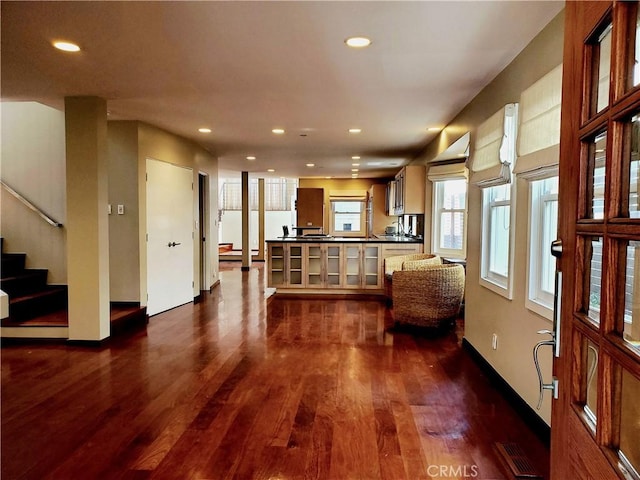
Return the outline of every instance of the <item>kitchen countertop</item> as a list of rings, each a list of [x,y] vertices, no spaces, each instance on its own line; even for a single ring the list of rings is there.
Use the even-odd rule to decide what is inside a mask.
[[[275,239],[266,240],[267,243],[280,243],[284,242],[291,243],[373,243],[423,243],[423,239],[416,238],[397,235],[384,235],[374,235],[366,237],[342,237],[320,236],[295,236],[279,237]]]

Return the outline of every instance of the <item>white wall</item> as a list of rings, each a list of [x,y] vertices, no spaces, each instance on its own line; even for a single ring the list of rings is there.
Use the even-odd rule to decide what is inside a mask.
[[[525,308],[527,265],[528,209],[529,183],[518,179],[515,197],[515,229],[513,281],[513,299],[509,300],[480,285],[481,221],[481,189],[470,184],[468,202],[467,257],[467,280],[465,296],[465,338],[531,407],[535,408],[538,398],[538,380],[532,358],[532,350],[536,342],[545,339],[535,332],[551,327],[551,322]],[[562,62],[564,26],[564,12],[561,12],[521,53],[506,69],[502,72],[469,104],[460,113],[426,149],[417,161],[426,164],[466,132],[471,132],[471,147],[472,151],[476,127],[505,104],[519,101],[520,93]],[[552,353],[549,347],[540,352],[541,364],[547,383],[551,377]],[[550,422],[550,395],[546,391],[544,404],[539,414],[546,422]],[[491,343],[493,333],[498,334],[498,349],[493,351]],[[429,193],[432,185],[427,181]]]
[[[220,224],[220,243],[233,243],[235,249],[240,250],[242,247],[242,224],[241,211],[233,210],[229,210],[223,212]],[[287,211],[265,211],[265,240],[274,239],[283,235],[282,225],[288,225],[291,233],[291,227],[295,218],[295,212]],[[250,246],[253,250],[258,248],[258,211],[252,211],[250,217],[251,226],[250,233]]]
[[[4,102],[0,104],[1,114],[1,127],[0,171],[3,181],[58,222],[64,224],[66,220],[65,120],[63,112],[34,102]],[[27,252],[27,267],[49,269],[49,282],[55,284],[65,284],[67,280],[66,248],[65,229],[53,227],[10,195],[2,188],[1,233],[5,240],[5,252]]]

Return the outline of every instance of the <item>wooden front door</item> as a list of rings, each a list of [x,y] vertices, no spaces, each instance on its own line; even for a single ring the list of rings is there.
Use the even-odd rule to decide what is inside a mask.
[[[559,236],[563,243],[563,253],[558,265],[563,277],[560,331],[560,354],[554,363],[554,374],[559,381],[559,396],[552,409],[551,471],[553,479],[637,479],[640,466],[640,159],[640,41],[638,37],[638,4],[634,2],[603,1],[599,2],[566,2],[559,205]]]

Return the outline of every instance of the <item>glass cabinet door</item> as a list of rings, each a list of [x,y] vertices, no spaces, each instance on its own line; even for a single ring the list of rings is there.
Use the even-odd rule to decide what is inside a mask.
[[[289,245],[289,286],[303,286],[303,249],[301,245]]]
[[[307,248],[308,253],[307,258],[308,262],[307,273],[307,284],[310,286],[319,286],[323,284],[322,271],[322,250],[320,245],[308,245]]]
[[[345,288],[358,288],[361,284],[361,245],[345,245]]]
[[[380,267],[380,257],[381,245],[371,245],[365,244],[363,245],[364,263],[364,284],[365,288],[381,288]]]
[[[341,285],[341,253],[342,249],[340,245],[323,245],[326,249],[326,284],[330,287],[337,287]]]

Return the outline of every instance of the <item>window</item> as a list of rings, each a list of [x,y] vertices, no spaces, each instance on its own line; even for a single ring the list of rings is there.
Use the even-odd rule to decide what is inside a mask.
[[[292,199],[295,195],[298,183],[296,179],[279,178],[281,179],[266,178],[265,181],[265,211],[291,211]],[[221,184],[220,189],[220,210],[242,210],[242,188],[240,180],[232,179],[224,179]],[[258,179],[251,179],[250,184],[250,208],[254,211],[258,211]]]
[[[527,308],[551,320],[553,312],[555,269],[556,262],[550,251],[551,242],[557,237],[558,211],[558,176],[531,182],[530,187],[529,223],[530,227],[529,250],[528,294],[526,304]]]
[[[433,235],[433,252],[439,255],[461,258],[465,258],[466,254],[466,209],[467,183],[466,179],[462,178],[434,182],[433,194],[434,198]]]
[[[483,225],[481,283],[487,287],[510,298],[510,272],[511,202],[511,184],[506,184],[483,189]]]
[[[340,200],[331,200],[331,234],[341,236],[363,236],[366,234],[365,203],[361,200],[348,200],[342,199]]]

